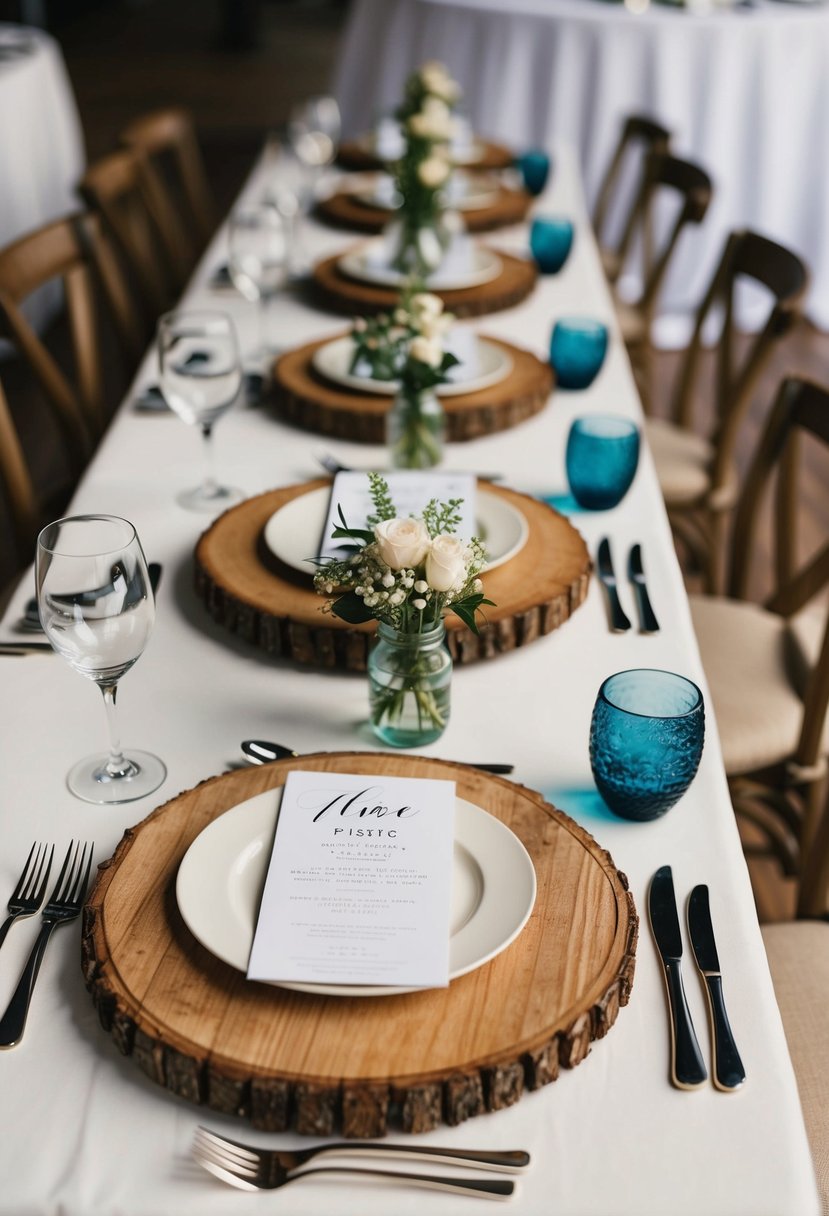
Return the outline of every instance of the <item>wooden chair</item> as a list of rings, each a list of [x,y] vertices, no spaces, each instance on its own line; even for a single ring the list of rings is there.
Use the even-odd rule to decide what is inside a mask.
[[[630,217],[637,200],[635,191],[627,201],[619,197],[632,163],[636,183],[641,180],[640,160],[642,164],[650,151],[668,152],[671,136],[667,128],[644,116],[632,115],[625,119],[620,137],[600,187],[592,218],[602,262],[609,281],[614,284],[621,271],[624,260],[620,245],[630,223]],[[612,241],[607,231],[610,212],[614,206],[623,208],[624,218],[618,226],[618,236]]]
[[[688,225],[701,223],[707,213],[713,190],[710,177],[700,166],[662,151],[650,151],[645,159],[639,187],[614,257],[618,259],[617,274],[631,259],[636,248],[640,249],[641,289],[636,300],[623,300],[614,292],[620,326],[642,393],[644,405],[648,408],[650,393],[651,326],[658,296],[681,235]],[[662,205],[672,208],[673,215],[663,225],[658,224],[657,212]]]
[[[186,225],[175,209],[154,166],[149,159],[129,150],[115,151],[90,166],[79,184],[80,193],[89,207],[102,217],[108,235],[120,253],[126,272],[135,285],[143,303],[145,327],[147,334],[153,329],[158,316],[173,304],[187,280],[192,265],[191,248]]]
[[[761,843],[745,850],[775,857],[785,873],[798,879],[798,915],[823,914],[829,874],[829,815],[825,812],[829,742],[829,615],[823,595],[829,588],[829,541],[802,562],[797,555],[799,449],[805,437],[829,469],[829,391],[802,380],[786,379],[781,386],[753,460],[736,510],[726,597],[691,596],[691,611],[720,733],[724,762],[735,812],[761,834]],[[760,512],[771,498],[774,589],[763,607],[745,600],[752,557],[756,552]]]
[[[49,224],[22,237],[0,251],[0,335],[9,338],[41,388],[62,435],[75,474],[80,472],[109,419],[106,397],[104,323],[102,304],[120,345],[124,372],[131,372],[142,352],[142,339],[137,326],[134,309],[110,247],[104,239],[96,216],[78,214]],[[56,279],[63,284],[74,373],[74,383],[24,315],[21,305],[35,290]]]
[[[38,531],[42,521],[40,506],[3,388],[0,384],[0,481],[10,524],[11,538],[14,545],[14,556],[3,576],[23,568],[32,558]]]
[[[777,343],[787,334],[798,317],[808,278],[805,266],[793,252],[749,230],[730,234],[721,260],[697,314],[692,339],[681,366],[668,418],[647,418],[645,428],[674,532],[703,574],[706,590],[716,591],[722,586],[721,568],[726,526],[737,499],[739,486],[734,458],[738,434],[753,390]],[[714,424],[710,437],[703,437],[694,430],[694,402],[702,365],[704,329],[720,309],[724,318],[715,350],[716,378],[713,396]],[[735,291],[740,280],[751,280],[767,289],[773,300],[765,326],[746,343],[747,349],[739,365],[737,359],[738,335],[735,322]]]
[[[144,156],[157,170],[164,183],[170,199],[184,220],[189,243],[191,266],[206,245],[216,228],[216,212],[191,116],[183,109],[169,108],[151,113],[134,120],[121,134],[120,142],[126,147]]]

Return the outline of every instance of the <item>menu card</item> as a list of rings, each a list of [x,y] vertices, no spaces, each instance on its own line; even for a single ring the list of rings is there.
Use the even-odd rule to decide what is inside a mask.
[[[451,781],[338,773],[293,771],[287,777],[247,973],[254,980],[444,988],[449,982],[449,928],[454,842],[455,783]]]
[[[474,474],[408,470],[383,473],[399,517],[418,516],[432,498],[445,503],[451,499],[463,499],[459,509],[461,520],[456,530],[459,539],[468,540],[477,534],[476,517],[476,479]],[[332,539],[333,529],[340,523],[339,508],[350,528],[365,528],[367,519],[373,509],[366,472],[346,471],[335,474],[327,517],[321,540],[320,558],[333,557],[342,558],[345,550],[352,546],[347,538]]]

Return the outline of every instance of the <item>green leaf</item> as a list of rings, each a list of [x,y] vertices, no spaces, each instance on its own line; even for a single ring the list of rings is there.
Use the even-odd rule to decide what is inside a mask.
[[[365,604],[362,598],[358,596],[353,591],[349,591],[338,599],[332,605],[332,611],[334,615],[351,624],[360,624],[374,619],[373,613]]]

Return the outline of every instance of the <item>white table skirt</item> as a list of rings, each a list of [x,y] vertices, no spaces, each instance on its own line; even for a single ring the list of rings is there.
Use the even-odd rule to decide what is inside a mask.
[[[611,634],[598,584],[565,627],[515,653],[455,671],[450,727],[424,754],[464,760],[511,761],[516,780],[541,791],[586,826],[628,876],[642,921],[632,999],[609,1034],[579,1067],[509,1109],[422,1137],[425,1143],[526,1148],[534,1159],[510,1206],[524,1216],[811,1216],[819,1208],[796,1089],[729,800],[711,713],[700,772],[686,797],[662,819],[641,826],[613,818],[598,802],[589,776],[588,729],[595,693],[606,674],[637,665],[680,670],[705,686],[681,578],[649,453],[644,450],[637,478],[625,501],[612,512],[573,516],[592,548],[608,532],[622,564],[630,541],[642,541],[660,634]],[[71,837],[94,838],[99,861],[111,854],[123,831],[171,796],[240,760],[239,740],[269,737],[308,751],[373,746],[358,726],[368,715],[365,677],[297,668],[252,649],[213,624],[192,591],[192,551],[206,520],[174,505],[175,491],[198,480],[199,436],[174,417],[137,414],[125,404],[75,496],[73,510],[114,512],[134,520],[149,557],[165,564],[156,627],[147,651],[124,681],[120,701],[123,741],[161,754],[170,773],[159,792],[137,804],[102,809],[74,800],[63,783],[70,764],[105,741],[100,695],[55,655],[2,660],[0,892],[10,891],[33,838],[54,840],[59,854]],[[199,1121],[238,1137],[265,1140],[240,1123],[188,1104],[150,1083],[101,1030],[79,971],[77,927],[60,930],[44,962],[24,1041],[0,1060],[3,1169],[0,1216],[224,1216],[241,1211],[351,1216],[488,1212],[487,1201],[313,1179],[291,1188],[290,1197],[241,1196],[196,1168],[188,1154]],[[646,891],[652,873],[672,863],[680,903],[696,882],[708,882],[730,1013],[748,1073],[744,1090],[726,1097],[710,1085],[689,1095],[668,1084],[668,1028],[661,970],[647,924]],[[556,392],[542,414],[507,432],[449,448],[448,461],[457,468],[501,470],[519,490],[564,492],[564,440],[571,418],[590,410],[641,416],[627,359],[615,329],[606,367],[585,393]],[[572,157],[559,150],[556,179],[542,205],[575,216],[578,236],[568,265],[518,308],[468,324],[544,354],[552,321],[564,313],[613,318]],[[328,450],[364,468],[385,460],[382,449],[329,441],[278,424],[262,411],[243,409],[230,413],[216,428],[221,474],[252,494],[317,475],[315,455]],[[226,253],[221,232],[186,298],[187,305],[223,308],[236,318],[246,347],[255,341],[254,307],[228,291],[210,292],[206,274]],[[280,340],[286,347],[342,329],[342,320],[287,295],[274,308]],[[37,929],[32,921],[13,928],[0,957],[0,1003],[5,1004]],[[703,994],[689,956],[685,978],[691,1009],[706,1052],[709,1040]],[[319,257],[349,244],[349,236],[313,227],[308,242]],[[491,241],[521,251],[527,231],[521,226]],[[0,633],[8,638],[29,584],[11,606]],[[138,382],[157,376],[150,356]]]
[[[634,15],[623,6],[588,0],[516,0],[508,6],[494,0],[356,0],[343,43],[335,86],[349,135],[371,128],[377,114],[394,106],[406,74],[428,57],[442,59],[464,88],[463,106],[476,129],[517,149],[563,141],[576,148],[591,207],[626,115],[649,114],[673,131],[676,153],[701,163],[714,181],[714,200],[701,228],[690,227],[680,242],[661,299],[655,339],[672,345],[687,337],[687,318],[702,297],[729,231],[748,226],[792,248],[805,259],[813,274],[807,312],[820,327],[829,328],[829,54],[829,6],[760,1],[754,8],[699,15],[654,4],[644,14]]]

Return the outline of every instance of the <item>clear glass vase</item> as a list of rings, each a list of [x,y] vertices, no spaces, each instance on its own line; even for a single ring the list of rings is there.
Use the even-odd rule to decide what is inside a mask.
[[[385,623],[379,623],[377,641],[368,658],[370,722],[375,734],[385,743],[397,747],[418,747],[440,738],[449,721],[452,659],[445,645],[445,626],[440,622],[436,627],[420,633],[402,632]]]
[[[417,223],[401,218],[395,218],[384,229],[384,237],[390,266],[404,275],[424,278],[437,269],[444,257],[446,245],[443,230],[438,219]]]
[[[440,400],[431,388],[418,391],[402,388],[394,398],[387,416],[387,439],[393,467],[417,469],[429,468],[439,464],[442,458],[445,438],[445,416]]]

